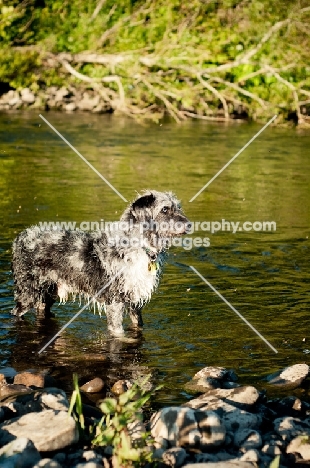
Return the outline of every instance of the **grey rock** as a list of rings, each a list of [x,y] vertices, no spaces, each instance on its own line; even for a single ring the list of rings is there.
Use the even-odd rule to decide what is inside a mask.
[[[218,414],[225,426],[227,431],[236,431],[237,429],[248,428],[258,428],[262,421],[262,416],[259,414],[254,414],[241,409],[236,406],[214,396],[210,396],[208,393],[186,403],[184,406],[203,411],[213,410]]]
[[[33,468],[62,468],[62,465],[55,460],[53,459],[47,458],[45,458],[36,463]]]
[[[202,369],[195,374],[193,378],[195,380],[197,380],[201,378],[211,378],[222,381],[232,381],[236,382],[238,379],[237,375],[235,373],[232,369],[229,370],[223,367],[216,367],[210,366]]]
[[[217,452],[216,457],[217,455],[217,461],[225,461],[230,460],[235,457],[232,456],[232,455],[224,450]]]
[[[298,387],[307,376],[309,373],[309,366],[306,364],[297,364],[288,367],[283,370],[273,374],[269,375],[266,379],[270,385],[279,386],[291,389]]]
[[[212,447],[216,447],[224,443],[225,439],[225,428],[217,414],[211,411],[204,412],[182,407],[167,407],[154,414],[151,419],[151,434],[159,445],[165,448],[168,444],[173,447],[195,447],[196,449],[205,450]]]
[[[297,418],[289,417],[284,417],[282,418],[277,418],[274,422],[274,428],[277,434],[281,436],[282,440],[290,442],[294,438],[305,433],[310,434],[310,421],[308,420],[303,421]]]
[[[33,393],[33,389],[23,386],[25,385],[13,384],[6,384],[8,385],[3,385],[0,389],[0,401],[9,398],[7,397],[12,397],[14,400],[18,395]]]
[[[54,95],[55,95],[55,101],[58,102],[62,101],[65,97],[69,95],[69,92],[67,88],[63,87],[59,89],[58,89]]]
[[[72,112],[76,110],[77,108],[77,106],[75,102],[71,102],[67,103],[64,107],[65,111],[70,112]]]
[[[263,453],[269,456],[274,457],[281,454],[282,453],[280,449],[277,445],[266,444],[262,449],[262,453]]]
[[[76,466],[75,464],[75,468],[102,468],[103,464],[100,462],[92,461],[88,461],[90,462],[82,463],[78,463]]]
[[[10,101],[15,98],[16,94],[15,90],[9,90],[8,92],[3,94],[1,97],[1,102],[4,104],[9,104]],[[0,368],[0,372],[3,373],[4,373],[2,368],[1,370]]]
[[[163,452],[162,459],[165,464],[172,467],[178,468],[182,466],[187,456],[186,452],[183,448],[177,447],[173,448],[171,448]]]
[[[240,429],[236,431],[234,438],[234,446],[244,450],[245,451],[252,449],[256,449],[261,447],[262,445],[262,440],[261,436],[259,432],[253,429]]]
[[[238,459],[234,459],[232,460],[207,463],[196,463],[194,464],[192,463],[184,465],[184,468],[257,468],[257,464],[251,462],[241,461]]]
[[[85,92],[84,94],[83,92],[83,97],[81,101],[77,102],[77,105],[78,109],[85,111],[90,111],[94,109],[99,103],[100,99],[99,95],[97,95],[93,97],[90,96],[89,93]]]
[[[5,419],[5,413],[3,409],[3,408],[0,407],[0,423],[2,423]]]
[[[51,409],[57,411],[67,411],[69,407],[69,403],[66,395],[64,391],[59,389],[54,388],[50,388],[45,391],[39,396],[38,401],[42,409]]]
[[[215,389],[220,387],[220,384],[218,380],[208,377],[203,377],[186,383],[184,387],[186,391],[195,393],[198,392],[203,392],[203,393],[209,390]]]
[[[259,452],[255,449],[250,449],[244,454],[240,457],[240,461],[242,461],[258,463],[260,459]]]
[[[67,412],[62,411],[56,412],[52,410],[45,410],[39,413],[30,413],[25,415],[0,424],[0,444],[6,444],[15,437],[28,437],[39,451],[51,451],[60,449],[78,441],[79,436],[76,424],[73,418],[68,416]]]
[[[62,452],[58,452],[58,453],[54,455],[53,460],[57,461],[61,465],[65,463],[66,458],[66,454]]]
[[[35,447],[32,441],[31,441],[25,437],[23,438],[18,438],[7,444],[3,446],[0,450],[0,464],[1,468],[17,468],[15,467],[32,468],[41,458],[41,457],[38,451]]]
[[[240,387],[231,389],[217,389],[208,391],[204,396],[214,396],[217,398],[230,402],[238,403],[242,408],[247,409],[252,406],[256,403],[260,396],[258,391],[255,387],[251,386],[244,386]]]
[[[101,455],[94,450],[85,450],[82,455],[82,457],[85,461],[89,462],[90,461],[101,461],[102,459],[102,455]]]
[[[99,393],[104,387],[104,382],[101,378],[97,377],[87,382],[82,386],[79,388],[83,391],[87,393]]]
[[[144,434],[146,433],[146,428],[142,421],[136,420],[134,422],[128,423],[127,428],[130,436],[133,441],[137,441],[142,439]]]
[[[289,453],[298,453],[304,460],[309,461],[310,461],[310,436],[308,432],[308,435],[305,435],[299,436],[293,439],[288,446],[286,452]]]
[[[207,453],[198,453],[194,455],[195,463],[200,464],[210,462],[217,462],[218,460],[217,456],[213,454]]]
[[[33,104],[35,101],[35,96],[32,91],[28,88],[25,88],[21,90],[21,99],[24,103],[29,104]]]

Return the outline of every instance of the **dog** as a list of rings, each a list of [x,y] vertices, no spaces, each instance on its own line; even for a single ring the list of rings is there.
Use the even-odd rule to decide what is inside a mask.
[[[148,190],[136,198],[125,210],[119,222],[110,223],[109,227],[104,230],[89,232],[54,229],[44,230],[38,226],[33,226],[21,232],[13,242],[13,254],[12,269],[15,287],[14,294],[16,305],[12,311],[12,315],[21,316],[33,308],[46,315],[50,315],[52,305],[57,301],[66,302],[69,298],[92,301],[100,314],[103,308],[106,314],[108,330],[112,336],[124,335],[123,320],[126,310],[134,327],[141,328],[143,324],[141,312],[143,307],[150,299],[158,284],[167,253],[173,238],[185,234],[190,223],[182,211],[179,202],[173,193]]]

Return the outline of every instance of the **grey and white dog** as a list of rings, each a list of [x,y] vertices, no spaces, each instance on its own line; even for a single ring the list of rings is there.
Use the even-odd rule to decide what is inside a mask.
[[[20,233],[13,243],[13,257],[12,268],[14,279],[16,305],[11,314],[21,316],[32,307],[49,315],[51,307],[59,298],[60,302],[65,302],[71,297],[89,300],[95,296],[94,306],[106,312],[108,329],[113,336],[123,335],[123,316],[127,310],[134,326],[142,327],[143,323],[141,313],[142,307],[150,298],[157,286],[167,250],[173,238],[186,233],[189,222],[182,212],[179,202],[171,192],[162,192],[147,190],[130,204],[122,215],[120,222],[111,223],[108,229],[89,232],[61,230],[43,230],[38,226],[31,227]]]

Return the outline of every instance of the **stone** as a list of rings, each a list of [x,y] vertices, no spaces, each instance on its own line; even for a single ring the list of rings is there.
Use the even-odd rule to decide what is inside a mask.
[[[214,462],[218,461],[218,459],[216,455],[208,453],[198,453],[194,455],[195,463],[200,464],[210,462]]]
[[[70,112],[72,112],[76,110],[77,108],[77,106],[75,102],[71,102],[67,103],[64,107],[65,111]]]
[[[310,461],[310,437],[308,432],[308,435],[302,435],[298,436],[292,440],[288,446],[286,451],[288,454],[291,453],[297,453],[304,459],[302,460]]]
[[[64,101],[63,100],[64,98],[69,95],[69,92],[67,88],[63,87],[59,89],[58,89],[55,94],[55,98],[54,98],[56,102]]]
[[[288,389],[293,389],[299,386],[309,373],[309,366],[306,364],[295,364],[284,369],[276,373],[269,375],[266,379],[270,385],[284,387]]]
[[[45,458],[36,463],[33,468],[62,468],[62,465],[55,460],[53,459],[47,458]]]
[[[253,449],[257,449],[261,447],[262,445],[262,440],[261,436],[259,432],[253,429],[240,429],[238,430],[237,430],[234,436],[234,444],[236,448],[243,449],[243,451],[245,451]]]
[[[240,459],[234,459],[232,460],[215,462],[199,463],[190,463],[182,466],[185,468],[257,468],[257,464],[252,462],[240,461]]]
[[[87,393],[99,393],[104,387],[104,382],[101,378],[97,377],[87,382],[82,386],[79,388],[83,391]]]
[[[6,386],[7,384],[7,382],[4,374],[0,373],[0,389],[2,386]]]
[[[232,369],[228,370],[226,368],[222,367],[214,367],[210,366],[204,368],[199,371],[194,375],[193,380],[197,380],[201,378],[211,378],[222,381],[231,381],[235,382],[239,379],[235,373]]]
[[[45,410],[39,413],[30,413],[25,415],[0,424],[0,444],[6,444],[15,437],[27,437],[32,441],[38,451],[49,451],[58,450],[77,442],[79,438],[78,430],[75,422],[73,418],[68,416],[68,412],[62,411]]]
[[[145,426],[142,421],[136,420],[135,421],[128,423],[127,428],[130,436],[133,441],[137,441],[143,439],[143,435],[147,434],[146,433],[146,429]]]
[[[25,88],[21,90],[21,99],[24,103],[29,104],[33,104],[35,101],[35,96],[32,91],[28,88]]]
[[[16,439],[9,443],[3,446],[0,450],[0,464],[1,468],[13,468],[17,467],[28,468],[32,468],[41,458],[41,457],[38,451],[35,447],[32,441],[31,441],[25,437],[21,437]]]
[[[198,392],[202,392],[204,393],[209,390],[216,389],[220,387],[220,385],[219,380],[208,377],[204,377],[196,380],[193,380],[185,384],[184,388],[186,391],[195,393]]]
[[[260,459],[259,452],[255,449],[250,449],[239,458],[241,460],[239,461],[244,461],[258,463]]]
[[[224,443],[226,431],[217,414],[211,411],[205,412],[194,410],[190,408],[180,407],[167,407],[154,414],[151,419],[151,434],[159,445],[165,448],[167,444],[171,447],[179,447],[194,448],[202,450],[206,450],[212,447],[217,447]]]
[[[101,455],[93,450],[85,450],[82,455],[83,459],[87,461],[100,460],[102,459],[102,455]]]
[[[43,388],[44,388],[45,381],[44,376],[38,373],[25,372],[21,372],[23,373],[17,374],[14,378],[14,384],[21,384],[29,387],[32,386]]]
[[[7,398],[8,397],[13,397],[15,398],[20,395],[24,394],[28,394],[33,392],[33,390],[23,385],[15,384],[6,384],[8,385],[3,385],[0,389],[0,401]]]
[[[251,386],[246,386],[230,389],[218,389],[207,391],[204,396],[214,396],[217,398],[236,403],[245,409],[247,409],[252,406],[256,404],[260,396],[258,391],[255,387]]]
[[[58,453],[54,455],[53,460],[57,461],[60,465],[61,465],[65,464],[66,456],[66,454],[62,452],[58,452]]]
[[[282,453],[280,449],[277,445],[266,444],[262,449],[262,453],[263,453],[269,456],[274,457],[281,454]]]
[[[198,409],[202,411],[212,411],[216,412],[225,426],[227,431],[236,431],[237,429],[248,428],[255,429],[259,427],[262,421],[262,415],[251,413],[240,408],[221,399],[214,396],[210,396],[208,393],[190,401],[183,405],[185,407],[189,407],[194,409]]]
[[[77,102],[77,105],[78,109],[85,111],[91,111],[98,105],[100,100],[100,96],[99,95],[93,96],[95,97],[90,97],[89,93],[85,92],[84,94],[83,92],[83,96],[82,100]]]
[[[76,466],[75,464],[75,468],[102,468],[103,464],[100,462],[92,461],[88,461],[90,462],[82,463],[78,463]]]
[[[69,408],[69,403],[66,395],[64,391],[56,388],[48,388],[39,396],[38,401],[42,409],[51,409],[55,411],[67,411]]]
[[[111,390],[114,394],[114,395],[118,396],[124,393],[130,388],[131,388],[131,383],[127,380],[120,380],[116,382],[115,382]]]
[[[166,465],[177,468],[181,467],[183,465],[187,455],[186,451],[182,448],[178,447],[174,447],[167,450],[163,452],[162,459],[163,461]]]
[[[281,418],[277,418],[274,422],[274,428],[277,434],[281,436],[282,440],[290,442],[294,438],[305,433],[310,434],[310,420],[303,421],[297,418],[289,417],[283,417]]]

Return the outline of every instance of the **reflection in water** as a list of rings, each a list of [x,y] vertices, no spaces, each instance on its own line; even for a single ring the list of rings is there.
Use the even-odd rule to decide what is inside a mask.
[[[69,390],[73,372],[77,372],[81,379],[103,377],[111,382],[156,370],[156,379],[166,386],[156,397],[161,405],[184,402],[183,384],[200,368],[207,365],[218,365],[235,368],[242,382],[256,383],[265,375],[290,364],[309,361],[309,260],[309,227],[310,223],[309,164],[310,133],[270,127],[192,203],[187,202],[260,128],[255,125],[238,125],[225,126],[186,121],[183,125],[165,122],[160,126],[149,124],[138,126],[125,119],[106,116],[48,114],[48,119],[128,200],[134,199],[136,189],[173,190],[182,201],[185,213],[192,221],[277,221],[277,232],[205,232],[199,231],[190,237],[210,237],[210,247],[198,247],[188,250],[173,248],[159,290],[144,310],[145,329],[138,337],[129,329],[125,341],[110,339],[106,333],[105,319],[86,310],[40,357],[36,353],[78,310],[78,304],[55,305],[55,317],[43,320],[30,311],[22,321],[16,321],[10,314],[13,304],[10,264],[12,239],[24,228],[42,221],[108,221],[118,219],[126,205],[35,115],[28,112],[0,115],[0,131],[3,144],[0,154],[0,220],[2,228],[0,238],[0,366],[10,365],[19,370],[30,368],[47,369]],[[195,275],[189,270],[188,265],[193,265],[247,319],[280,351],[277,356]]]

